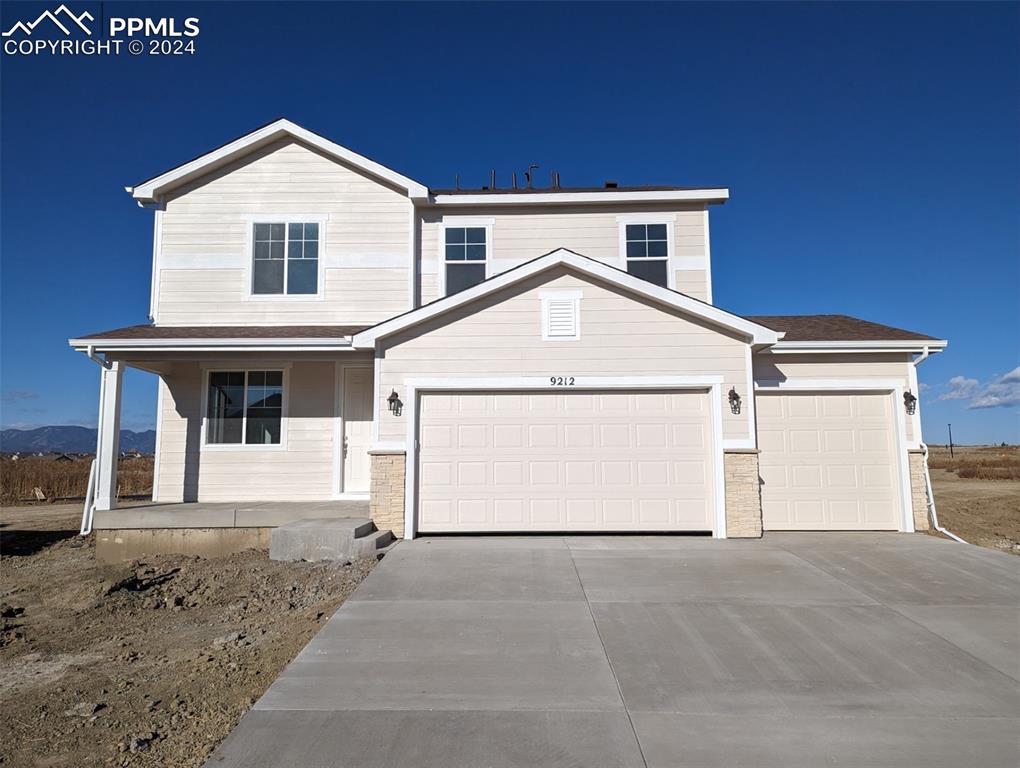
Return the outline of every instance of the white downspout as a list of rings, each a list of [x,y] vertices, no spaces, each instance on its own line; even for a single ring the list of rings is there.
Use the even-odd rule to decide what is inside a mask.
[[[98,478],[98,461],[102,448],[102,434],[103,412],[105,400],[104,394],[106,383],[106,377],[101,373],[99,411],[97,425],[97,435],[96,458],[91,462],[88,484],[79,535],[87,536],[91,533],[95,508],[95,489]],[[110,362],[97,356],[93,344],[86,347],[86,354],[88,358],[104,369],[109,369],[111,366]]]
[[[932,487],[928,462],[928,447],[924,442],[919,440],[919,444],[922,451],[926,495],[927,497],[927,507],[931,518],[932,524],[935,530],[960,543],[967,543],[966,541],[941,526],[938,520]],[[922,354],[912,364],[916,367],[922,362],[929,357],[930,349],[927,345],[924,345]]]

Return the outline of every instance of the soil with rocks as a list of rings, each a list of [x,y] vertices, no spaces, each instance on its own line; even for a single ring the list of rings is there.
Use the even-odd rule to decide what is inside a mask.
[[[164,555],[125,564],[102,564],[96,560],[92,542],[74,537],[77,520],[72,511],[63,513],[51,507],[45,511],[3,510],[0,527],[0,766],[200,766],[290,661],[375,566],[375,559],[343,564],[270,562],[266,552],[254,550],[219,558]]]

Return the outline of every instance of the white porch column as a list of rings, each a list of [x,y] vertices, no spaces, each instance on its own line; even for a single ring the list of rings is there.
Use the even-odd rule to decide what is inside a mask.
[[[97,486],[95,504],[96,510],[110,510],[116,508],[117,474],[119,451],[119,432],[121,397],[121,387],[123,375],[123,369],[119,360],[111,363],[109,368],[103,368],[101,374],[99,414],[97,446]]]

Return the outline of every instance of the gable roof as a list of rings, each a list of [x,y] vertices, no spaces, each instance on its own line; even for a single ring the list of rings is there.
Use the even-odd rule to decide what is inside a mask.
[[[475,301],[536,275],[562,265],[582,274],[611,284],[667,308],[678,310],[718,328],[733,332],[748,338],[751,344],[766,346],[776,343],[782,335],[771,329],[678,292],[655,285],[616,268],[564,248],[556,250],[501,273],[458,293],[447,296],[378,324],[353,336],[353,348],[373,348],[378,340]]]
[[[202,176],[224,165],[281,139],[289,137],[313,147],[332,157],[405,191],[410,199],[425,199],[428,195],[427,187],[419,183],[298,125],[286,119],[281,118],[150,179],[125,189],[141,204],[155,203],[162,194],[186,182]]]

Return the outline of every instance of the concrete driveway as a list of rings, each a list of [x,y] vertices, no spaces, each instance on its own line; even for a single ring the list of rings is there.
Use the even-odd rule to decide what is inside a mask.
[[[276,681],[209,762],[213,766],[502,768],[512,766],[638,767],[717,766],[922,766],[1016,766],[1020,737],[1020,558],[917,534],[771,534],[756,542],[658,537],[421,539],[398,546]]]

